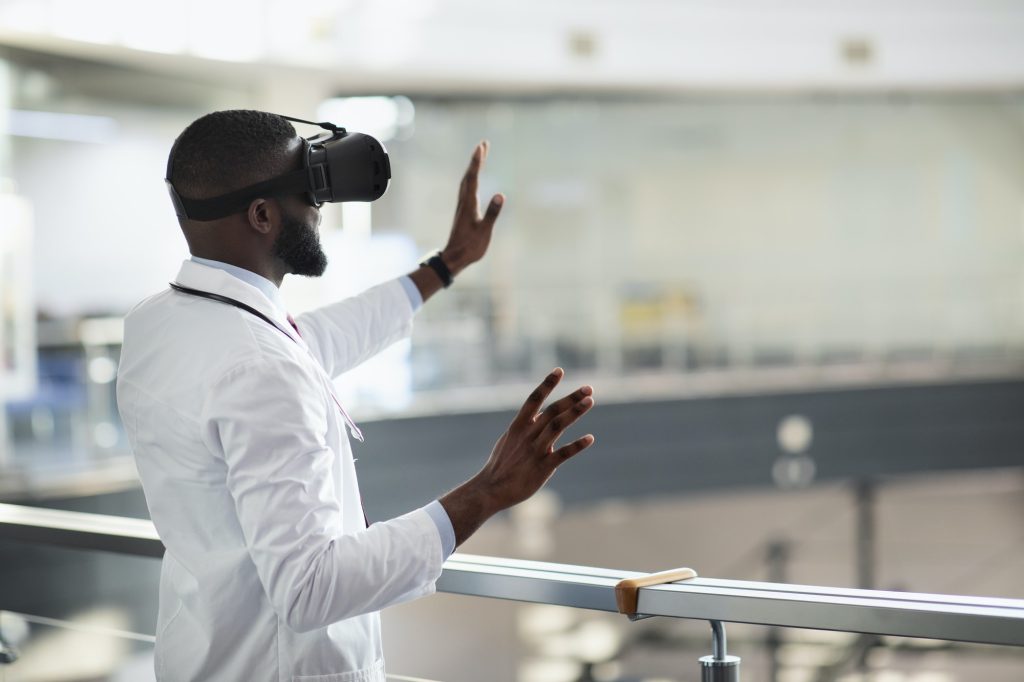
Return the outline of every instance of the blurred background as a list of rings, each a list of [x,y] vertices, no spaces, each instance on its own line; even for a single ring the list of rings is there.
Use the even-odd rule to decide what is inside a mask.
[[[116,408],[114,390],[124,314],[138,301],[164,288],[188,253],[162,183],[169,146],[187,123],[214,109],[252,108],[336,123],[384,140],[395,174],[387,195],[373,204],[325,205],[321,240],[332,264],[320,280],[287,279],[281,291],[294,314],[407,272],[447,238],[460,177],[477,140],[492,141],[480,194],[507,194],[490,254],[420,312],[414,336],[339,380],[338,389],[368,436],[355,451],[370,518],[384,519],[426,503],[475,472],[529,389],[555,364],[567,369],[567,385],[593,384],[598,404],[584,426],[598,444],[562,469],[541,495],[490,523],[464,547],[467,552],[647,571],[686,565],[712,577],[1024,598],[1024,4],[1013,0],[812,1],[602,0],[552,2],[440,0],[178,0],[1,0],[0,31],[0,501],[139,517],[148,515]],[[566,609],[439,595],[384,613],[389,670],[447,682],[694,681],[708,642],[706,623],[643,621]],[[22,653],[16,664],[0,666],[1,681],[151,680],[158,561],[3,543],[0,547],[0,637]],[[729,637],[749,679],[777,682],[1017,682],[1024,678],[1024,655],[1016,649],[736,625]]]

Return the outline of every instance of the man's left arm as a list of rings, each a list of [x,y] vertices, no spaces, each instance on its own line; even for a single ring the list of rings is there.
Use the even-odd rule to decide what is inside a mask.
[[[444,286],[441,276],[432,266],[421,265],[418,269],[399,279],[376,286],[359,295],[298,316],[296,321],[304,338],[330,376],[335,377],[356,366],[410,333],[412,317],[419,306]],[[489,146],[486,141],[477,145],[460,184],[456,211],[449,239],[439,255],[443,265],[453,278],[484,256],[489,246],[495,222],[505,201],[503,195],[497,194],[492,197],[485,212],[481,215],[477,195],[479,174],[488,153]]]

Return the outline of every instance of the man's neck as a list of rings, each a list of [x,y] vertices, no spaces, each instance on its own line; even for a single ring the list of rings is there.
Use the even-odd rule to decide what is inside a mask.
[[[279,309],[284,313],[285,307],[278,287],[275,283],[259,274],[231,263],[196,256],[192,256],[192,261],[204,266],[219,269],[257,289]]]
[[[239,268],[255,274],[272,283],[279,289],[282,284],[284,273],[272,263],[252,258],[242,258],[226,254],[192,253],[193,257],[225,264]]]

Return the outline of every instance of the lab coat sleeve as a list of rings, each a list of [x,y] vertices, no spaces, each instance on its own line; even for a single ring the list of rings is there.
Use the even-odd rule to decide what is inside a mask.
[[[296,322],[304,339],[329,376],[335,378],[366,360],[393,343],[408,336],[411,332],[414,309],[399,279],[396,279],[371,288],[361,294],[297,316]]]
[[[265,591],[278,615],[295,631],[309,631],[352,616],[370,612],[433,592],[443,562],[439,531],[427,511],[421,509],[357,532],[343,532],[342,503],[336,495],[334,454],[325,440],[328,405],[319,389],[319,379],[307,366],[285,357],[256,359],[236,366],[213,383],[204,400],[201,425],[208,448],[224,457],[227,473],[226,482],[247,547]]]

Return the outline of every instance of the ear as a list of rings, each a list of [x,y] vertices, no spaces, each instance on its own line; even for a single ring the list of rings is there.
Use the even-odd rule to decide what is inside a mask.
[[[272,232],[274,223],[278,220],[278,210],[276,205],[266,199],[259,198],[253,200],[250,204],[247,211],[247,217],[250,227],[259,233],[265,235]]]

